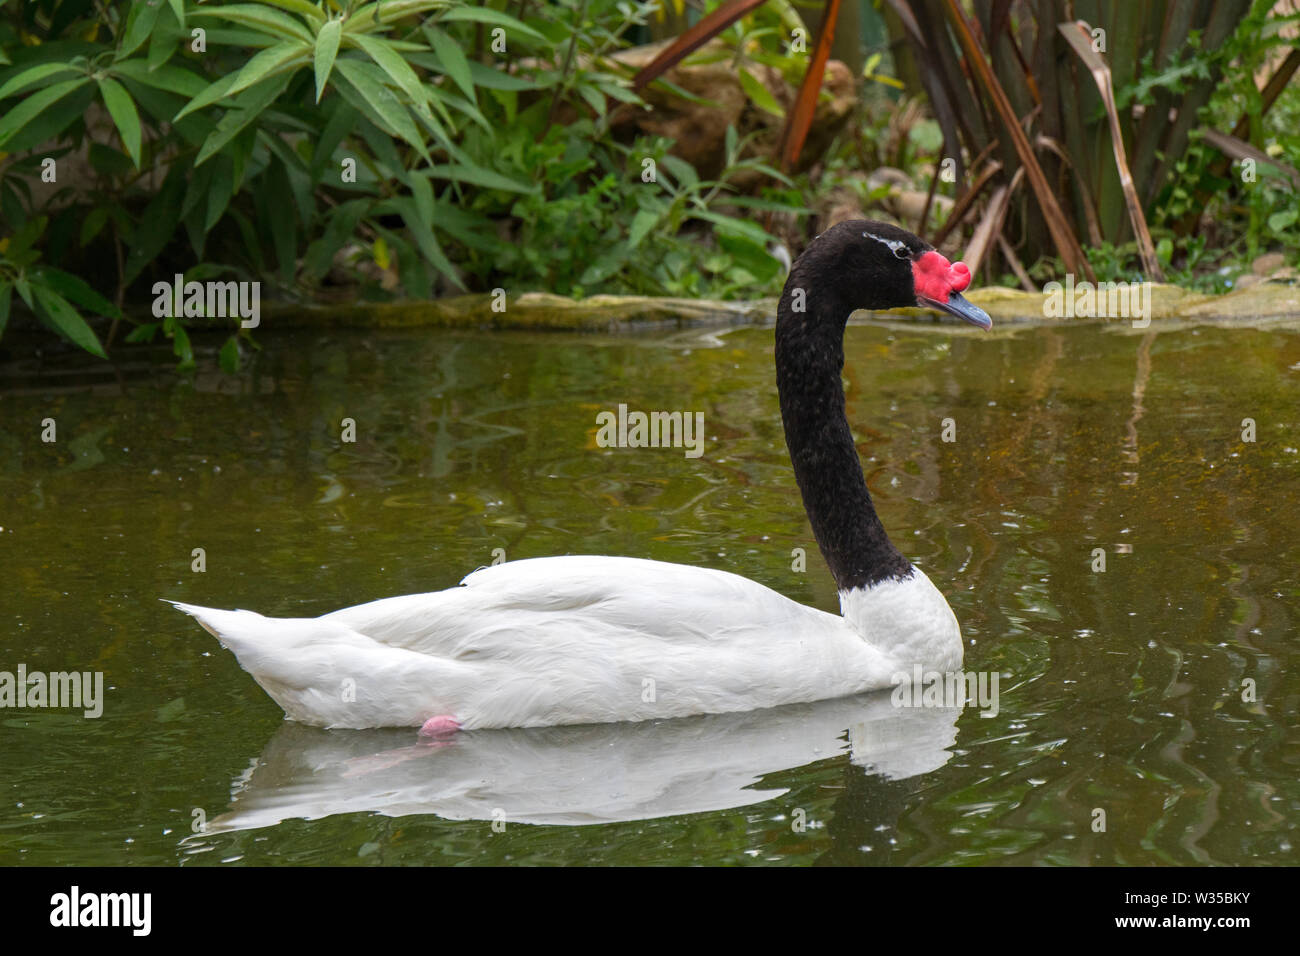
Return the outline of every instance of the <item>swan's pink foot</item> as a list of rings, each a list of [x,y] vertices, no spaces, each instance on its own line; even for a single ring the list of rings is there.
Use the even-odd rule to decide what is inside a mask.
[[[460,722],[450,715],[441,715],[430,718],[420,727],[419,736],[439,738],[451,736],[460,730],[461,726]]]

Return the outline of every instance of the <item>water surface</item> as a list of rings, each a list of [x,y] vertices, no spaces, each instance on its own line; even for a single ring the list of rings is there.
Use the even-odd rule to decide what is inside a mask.
[[[1300,517],[1300,335],[1291,329],[1021,327],[985,334],[951,327],[863,325],[848,330],[848,411],[881,516],[895,541],[945,592],[964,628],[967,669],[1000,674],[999,712],[897,710],[884,695],[769,712],[637,725],[475,733],[443,748],[418,743],[412,730],[325,731],[293,725],[212,638],[158,597],[300,617],[390,595],[443,588],[490,561],[569,553],[625,554],[727,569],[826,610],[837,610],[834,586],[812,542],[785,453],[772,373],[770,329],[612,337],[420,331],[263,334],[262,349],[239,376],[222,376],[206,352],[196,373],[174,373],[163,354],[137,352],[114,367],[69,358],[0,371],[0,580],[5,581],[0,670],[101,670],[108,688],[99,720],[68,711],[0,709],[0,863],[217,865],[277,863],[1295,864],[1300,800]],[[631,409],[704,412],[705,451],[597,448],[596,415],[623,402]],[[41,442],[43,419],[55,420],[57,442]],[[1243,419],[1253,419],[1257,441],[1243,442]],[[791,569],[798,548],[807,550],[807,571]]]

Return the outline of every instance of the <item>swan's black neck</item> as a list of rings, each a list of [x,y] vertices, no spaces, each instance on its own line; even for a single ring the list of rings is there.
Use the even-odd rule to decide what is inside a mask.
[[[844,276],[829,274],[830,263],[809,261],[807,254],[794,266],[780,302],[775,333],[775,364],[785,436],[803,502],[821,551],[840,590],[870,586],[890,578],[903,579],[914,573],[911,563],[894,546],[875,512],[846,416],[841,376],[844,361],[843,338],[847,318],[853,309],[873,305],[853,301],[844,288]]]

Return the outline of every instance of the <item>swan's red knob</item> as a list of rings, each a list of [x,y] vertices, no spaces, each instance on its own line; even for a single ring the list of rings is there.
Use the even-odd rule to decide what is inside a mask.
[[[963,261],[952,264],[950,271],[950,279],[951,291],[960,293],[968,287],[971,281],[971,275],[970,270]]]
[[[962,262],[952,263],[937,251],[929,250],[912,263],[916,295],[942,303],[947,302],[950,293],[961,293],[971,284],[971,274],[969,268]]]

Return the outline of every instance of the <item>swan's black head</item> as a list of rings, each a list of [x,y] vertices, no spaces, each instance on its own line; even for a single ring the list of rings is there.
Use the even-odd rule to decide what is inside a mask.
[[[808,303],[819,301],[831,307],[830,318],[841,323],[856,309],[879,310],[919,306],[944,312],[984,329],[992,328],[990,316],[960,295],[970,283],[970,270],[962,263],[952,263],[915,235],[894,225],[870,220],[849,220],[835,225],[818,236],[793,265],[784,296],[794,312],[802,311],[793,294],[802,290],[801,298]]]

